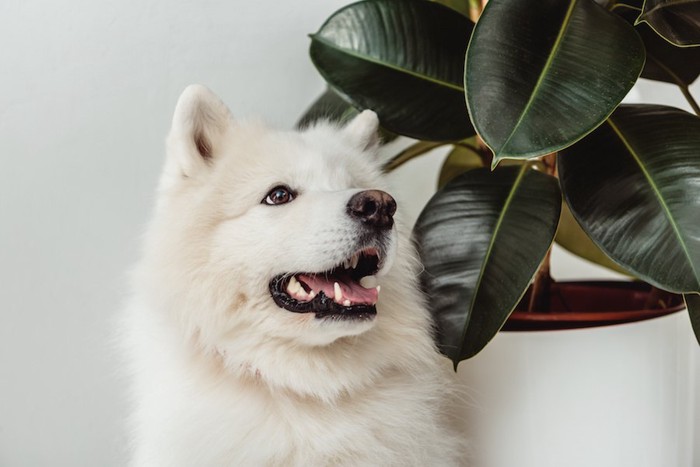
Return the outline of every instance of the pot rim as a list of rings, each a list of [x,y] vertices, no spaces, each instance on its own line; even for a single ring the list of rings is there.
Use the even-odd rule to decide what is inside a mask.
[[[535,312],[521,311],[514,311],[503,327],[502,331],[526,331],[578,329],[636,322],[664,316],[683,310],[685,307],[681,296],[661,290],[662,295],[669,298],[669,302],[676,302],[678,303],[660,308],[648,309],[640,309],[580,311]],[[634,281],[588,280],[584,281],[557,281],[552,284],[554,289],[591,288],[600,292],[614,290],[618,292],[627,290],[630,294],[651,293],[652,286],[644,282]]]

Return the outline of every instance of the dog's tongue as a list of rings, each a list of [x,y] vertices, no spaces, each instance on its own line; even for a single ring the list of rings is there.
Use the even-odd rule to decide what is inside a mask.
[[[346,275],[336,275],[329,277],[322,275],[318,275],[299,274],[296,279],[317,293],[323,291],[326,296],[332,298],[336,303],[343,304],[346,300],[350,301],[352,305],[358,304],[375,305],[378,298],[378,290],[375,288],[365,288],[350,277]],[[338,283],[342,297],[336,297],[335,283]]]

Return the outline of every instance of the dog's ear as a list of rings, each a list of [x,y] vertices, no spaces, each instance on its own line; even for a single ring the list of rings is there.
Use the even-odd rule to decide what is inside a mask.
[[[350,121],[343,129],[343,132],[358,145],[361,149],[366,150],[375,149],[379,144],[380,140],[378,132],[379,128],[379,120],[375,112],[368,110],[364,110]]]
[[[221,151],[225,137],[233,122],[233,118],[228,108],[212,91],[201,85],[190,85],[182,93],[178,100],[174,114],[170,131],[167,139],[168,165],[168,171],[179,170],[181,175],[188,177],[195,176],[197,172],[205,168]]]

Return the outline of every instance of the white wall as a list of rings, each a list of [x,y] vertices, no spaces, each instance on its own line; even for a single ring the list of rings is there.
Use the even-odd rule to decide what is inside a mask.
[[[345,0],[261,1],[178,1],[3,0],[0,4],[0,263],[0,466],[122,466],[120,425],[124,407],[121,384],[115,376],[115,362],[107,351],[112,319],[125,293],[124,272],[136,259],[139,238],[151,208],[152,195],[163,156],[163,141],[178,94],[187,84],[197,82],[210,86],[226,100],[236,115],[258,115],[287,128],[324,86],[308,59],[308,36]]]
[[[0,8],[0,260],[0,466],[117,466],[123,464],[121,424],[124,409],[123,390],[108,343],[113,321],[125,293],[124,272],[137,257],[138,239],[151,208],[153,191],[163,156],[162,143],[178,93],[190,82],[204,83],[219,93],[237,115],[255,115],[287,128],[324,86],[307,58],[308,35],[346,0],[260,1],[174,1],[2,0]],[[429,193],[433,184],[421,177],[421,168],[436,164],[434,159],[420,162],[405,173],[402,185],[419,198]]]

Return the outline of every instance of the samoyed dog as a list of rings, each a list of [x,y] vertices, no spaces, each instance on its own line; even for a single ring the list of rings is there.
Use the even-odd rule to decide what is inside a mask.
[[[460,438],[448,429],[449,366],[434,347],[431,324],[417,281],[420,266],[400,219],[395,200],[388,194],[377,157],[379,120],[372,111],[364,111],[343,127],[323,122],[299,132],[275,131],[258,124],[235,120],[225,105],[208,89],[196,85],[188,87],[179,98],[167,142],[167,156],[159,187],[155,215],[146,235],[143,257],[133,273],[133,298],[125,316],[122,343],[129,359],[134,410],[131,415],[132,467],[212,466],[447,466],[463,464]]]

